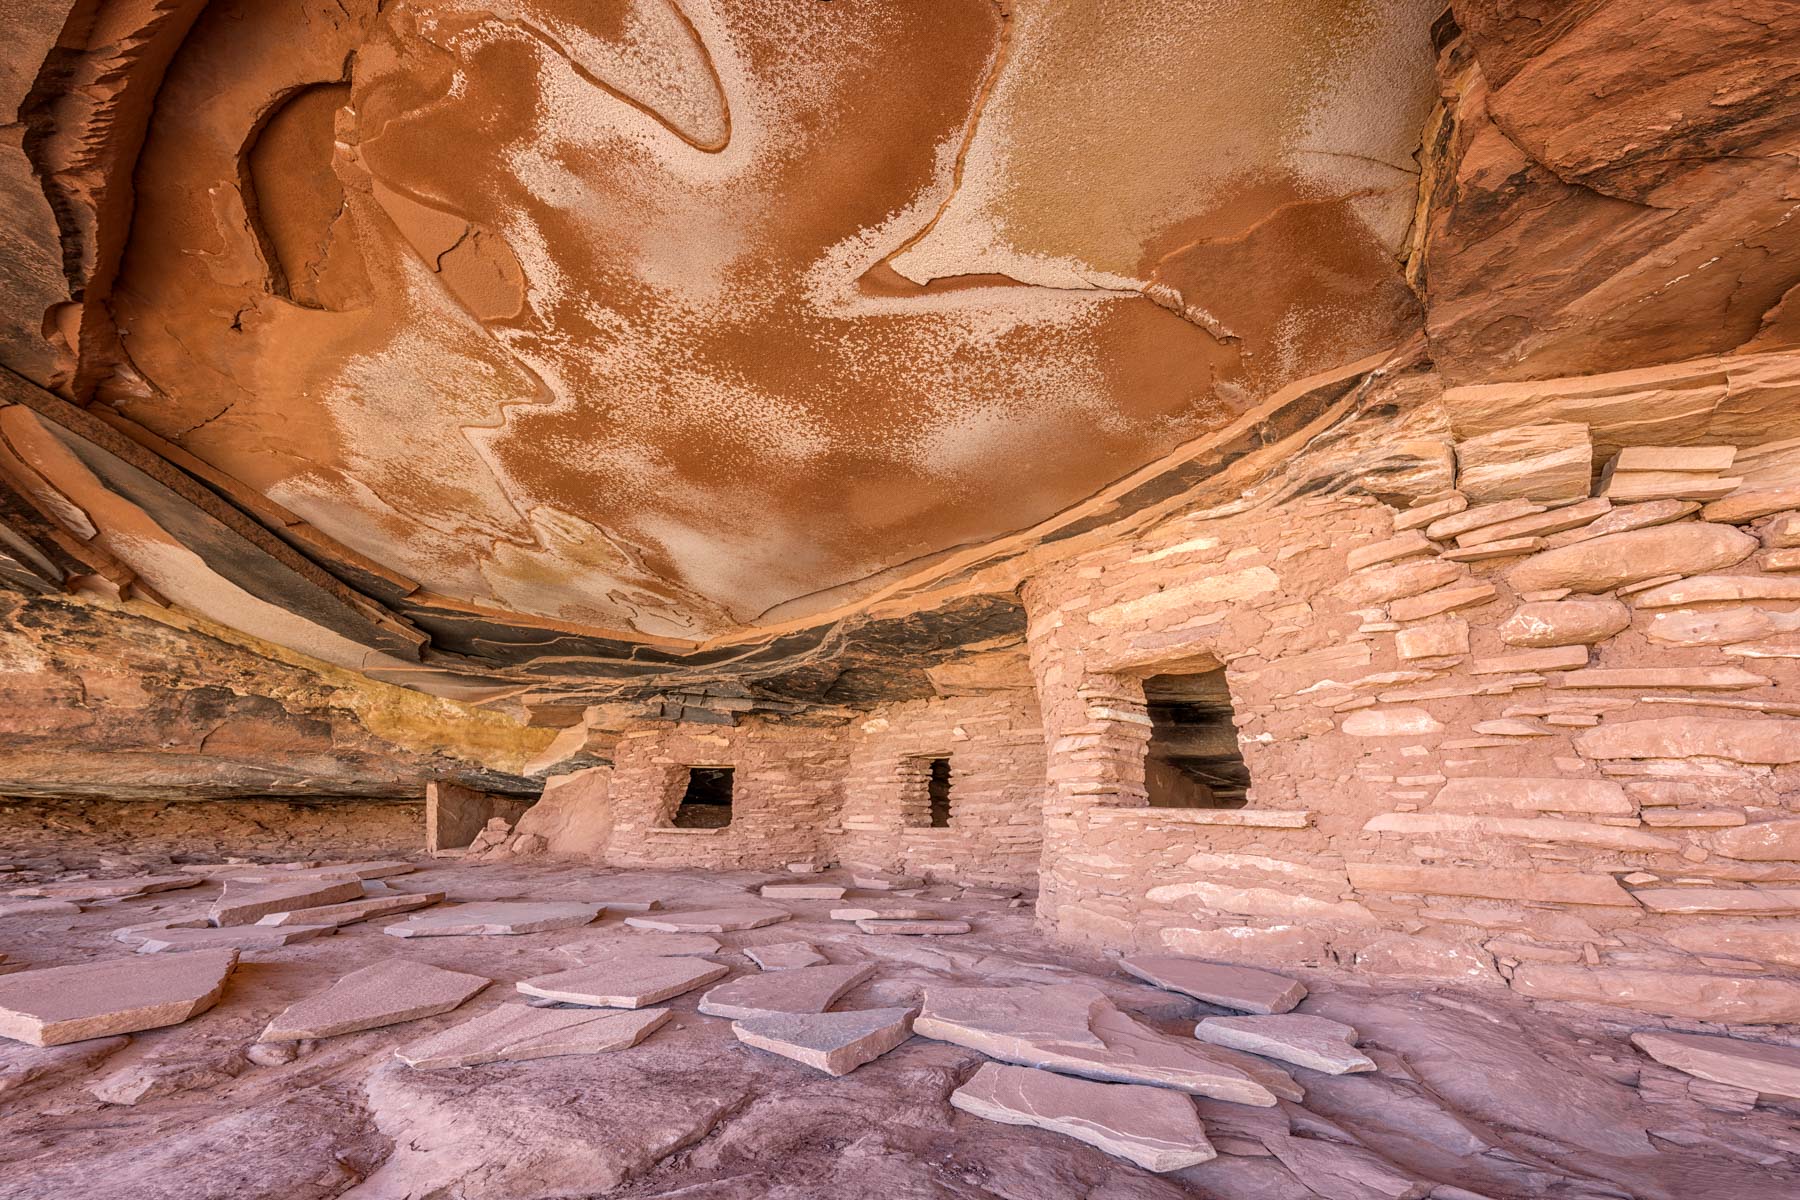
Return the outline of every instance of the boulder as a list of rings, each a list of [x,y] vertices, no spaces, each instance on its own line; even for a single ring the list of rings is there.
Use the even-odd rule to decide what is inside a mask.
[[[1742,561],[1760,546],[1756,539],[1731,527],[1706,523],[1689,523],[1651,527],[1605,535],[1567,546],[1543,550],[1509,570],[1506,581],[1518,592],[1539,591],[1567,588],[1577,592],[1600,593],[1625,585],[1668,575],[1689,575],[1722,569]]]
[[[1218,1154],[1207,1139],[1192,1102],[1175,1093],[1141,1085],[1097,1083],[1024,1067],[987,1063],[949,1097],[952,1106],[986,1119],[1016,1125],[1034,1126],[1069,1136],[1151,1171],[1164,1172],[1178,1170],[1211,1160]]]

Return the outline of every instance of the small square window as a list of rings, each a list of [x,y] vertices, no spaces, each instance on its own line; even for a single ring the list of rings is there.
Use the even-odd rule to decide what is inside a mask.
[[[690,767],[683,797],[673,816],[672,824],[679,828],[724,828],[731,824],[734,769],[723,767]]]

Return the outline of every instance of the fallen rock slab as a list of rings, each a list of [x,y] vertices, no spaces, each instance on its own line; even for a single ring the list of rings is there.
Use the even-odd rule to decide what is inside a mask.
[[[1154,1172],[1174,1171],[1211,1160],[1218,1154],[1207,1138],[1192,1101],[1175,1092],[1141,1085],[1091,1082],[1024,1067],[987,1063],[949,1098],[954,1107],[989,1120],[1016,1125],[1033,1126],[1069,1136]]]
[[[547,1000],[599,1007],[635,1009],[664,1000],[724,977],[730,969],[726,966],[699,959],[680,957],[617,958],[593,965],[543,975],[520,981],[516,986],[521,993]]]
[[[960,1045],[1000,1060],[1110,1082],[1141,1083],[1262,1107],[1273,1107],[1280,1098],[1301,1099],[1304,1092],[1286,1073],[1248,1055],[1157,1032],[1118,1010],[1099,989],[1083,984],[1059,984],[1040,987],[977,988],[929,987],[913,1030],[918,1035]]]
[[[517,1004],[505,1004],[446,1031],[394,1051],[397,1058],[416,1069],[427,1070],[472,1066],[495,1061],[523,1061],[570,1055],[595,1054],[635,1046],[670,1019],[671,1011],[663,1008],[601,1012],[565,1009],[543,1009]]]
[[[767,884],[760,889],[760,895],[766,898],[777,899],[841,899],[848,890],[841,886],[831,886],[816,884]]]
[[[156,954],[174,951],[230,948],[245,952],[271,950],[336,932],[336,925],[288,926],[278,928],[251,925],[243,926],[185,928],[175,927],[152,931],[141,931],[137,938],[137,954]]]
[[[628,934],[565,944],[555,948],[558,953],[566,953],[585,960],[594,958],[704,956],[719,952],[723,948],[717,938],[702,934],[661,933],[633,931]]]
[[[418,914],[401,923],[385,927],[383,933],[396,937],[519,935],[585,926],[595,920],[603,911],[601,906],[589,903],[545,901],[496,901],[455,905]]]
[[[56,899],[23,899],[0,904],[0,918],[19,916],[71,915],[78,915],[82,910],[78,904],[69,901]]]
[[[1696,1077],[1766,1095],[1800,1098],[1800,1047],[1761,1042],[1732,1037],[1654,1032],[1633,1033],[1631,1042],[1657,1062]]]
[[[1357,1035],[1353,1027],[1324,1017],[1289,1013],[1285,1014],[1238,1017],[1215,1017],[1203,1019],[1195,1028],[1195,1036],[1204,1041],[1335,1075],[1375,1071],[1376,1064],[1354,1048]]]
[[[865,933],[876,934],[927,936],[956,935],[970,933],[973,927],[968,921],[941,919],[864,918],[856,922],[858,929]]]
[[[830,961],[808,942],[786,942],[745,948],[744,953],[749,957],[764,971],[787,970],[826,964]]]
[[[217,926],[254,924],[265,915],[358,900],[364,895],[359,881],[302,881],[289,883],[263,884],[226,884],[223,894],[208,910],[208,918]]]
[[[764,908],[703,910],[628,917],[624,923],[634,928],[665,932],[720,933],[760,928],[790,919],[792,915],[785,911]]]
[[[482,976],[447,970],[415,961],[398,960],[385,962],[348,973],[322,992],[292,1005],[267,1025],[259,1040],[263,1042],[293,1041],[335,1036],[450,1012],[487,986],[492,980]]]
[[[1122,958],[1118,964],[1126,972],[1162,988],[1179,992],[1218,1006],[1264,1015],[1284,1013],[1295,1007],[1307,993],[1304,985],[1288,977],[1253,968],[1214,963],[1174,956],[1140,956]]]
[[[795,1060],[834,1076],[843,1076],[908,1040],[917,1008],[882,1008],[838,1013],[784,1013],[743,1018],[733,1022],[733,1033],[741,1043]]]
[[[259,882],[267,883],[294,880],[335,881],[361,881],[385,878],[416,872],[419,868],[415,863],[396,860],[337,864],[298,865],[244,868],[223,873],[221,877],[228,881]]]
[[[892,907],[847,907],[830,910],[829,916],[832,920],[850,922],[866,920],[936,920],[940,915],[934,910],[922,908]]]
[[[78,901],[122,898],[197,886],[205,880],[188,874],[98,880],[91,879],[40,884],[12,889],[9,894],[24,897]]]
[[[0,977],[0,1035],[36,1046],[51,1046],[178,1024],[214,1006],[239,958],[235,950],[223,949],[151,958],[130,957],[107,959],[92,963],[26,971]]]
[[[851,878],[853,887],[863,890],[888,891],[923,886],[924,882],[922,878],[884,873],[852,873]]]
[[[328,925],[339,926],[377,917],[415,910],[442,902],[445,892],[433,892],[373,896],[338,904],[290,910],[265,915],[256,922],[257,926]]]
[[[874,964],[845,964],[806,967],[764,974],[743,976],[712,989],[701,998],[698,1011],[709,1015],[739,1019],[775,1013],[822,1013],[847,992],[874,974]]]

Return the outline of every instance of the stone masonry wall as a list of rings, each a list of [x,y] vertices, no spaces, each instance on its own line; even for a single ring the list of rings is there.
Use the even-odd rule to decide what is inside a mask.
[[[627,731],[618,739],[609,791],[613,822],[604,858],[613,865],[631,866],[777,869],[789,862],[820,861],[838,824],[848,750],[845,728],[777,724],[750,718],[738,726],[686,724],[660,725]],[[721,829],[674,829],[670,824],[693,766],[734,768],[731,824]]]
[[[1235,516],[1173,518],[1149,535],[1054,565],[1024,588],[1049,761],[1040,913],[1064,936],[1112,945],[1291,963],[1331,960],[1379,971],[1505,984],[1534,997],[1621,1002],[1665,1014],[1731,1021],[1800,1021],[1800,574],[1800,446],[1631,448],[1595,481],[1587,427],[1552,423],[1471,438],[1455,446],[1455,486],[1400,510],[1368,498],[1309,498]],[[1141,678],[1224,665],[1253,787],[1244,810],[1144,808],[1143,753],[1149,734]]]
[[[861,725],[849,759],[842,836],[835,854],[840,860],[935,879],[1035,885],[1042,845],[1041,812],[1044,789],[1044,742],[1034,695],[1017,691],[892,705],[875,710]],[[925,764],[932,758],[949,758],[951,773],[950,825],[945,828],[929,828]]]

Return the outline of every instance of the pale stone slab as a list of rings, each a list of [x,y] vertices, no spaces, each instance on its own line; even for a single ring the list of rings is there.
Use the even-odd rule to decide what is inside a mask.
[[[923,886],[924,880],[918,877],[881,873],[853,873],[851,877],[853,887],[864,890],[890,891]]]
[[[335,925],[293,926],[274,928],[253,926],[240,926],[188,928],[173,927],[141,933],[138,938],[137,954],[154,954],[176,951],[231,948],[246,952],[269,950],[336,932]]]
[[[1319,1016],[1290,1013],[1276,1015],[1204,1018],[1195,1028],[1195,1037],[1205,1041],[1331,1074],[1362,1073],[1376,1070],[1375,1063],[1355,1049],[1356,1030],[1348,1025]]]
[[[1222,1007],[1262,1014],[1285,1013],[1295,1007],[1308,991],[1298,980],[1254,968],[1213,963],[1176,956],[1156,956],[1140,955],[1121,959],[1119,965],[1126,972],[1162,988],[1173,990]]]
[[[785,942],[745,948],[745,952],[763,971],[786,970],[826,964],[830,961],[807,942]]]
[[[932,920],[938,918],[938,913],[932,909],[894,906],[878,907],[853,907],[832,909],[829,914],[831,919],[836,921],[859,922],[865,920]]]
[[[491,983],[490,978],[448,970],[411,960],[393,960],[366,967],[345,975],[322,992],[292,1005],[271,1022],[258,1039],[263,1042],[293,1041],[333,1036],[376,1028],[452,1011]]]
[[[0,918],[19,916],[76,915],[83,911],[78,904],[66,900],[46,899],[22,899],[12,902],[0,903]]]
[[[1609,721],[1579,736],[1575,746],[1584,757],[1599,759],[1654,758],[1720,758],[1751,765],[1783,765],[1800,762],[1800,721],[1774,718],[1723,718],[1685,716],[1621,722]]]
[[[268,914],[258,919],[256,925],[277,927],[325,924],[339,926],[363,920],[422,908],[443,901],[445,892],[409,893],[370,897],[339,904],[306,908]]]
[[[1598,593],[1669,574],[1688,575],[1722,569],[1742,561],[1760,546],[1755,538],[1727,526],[1702,522],[1656,526],[1605,535],[1559,548],[1548,549],[1513,567],[1506,578],[1516,592],[1568,588],[1585,593]]]
[[[1674,914],[1731,913],[1741,915],[1800,915],[1800,888],[1768,888],[1670,887],[1642,889],[1633,893],[1634,897],[1651,911]]]
[[[1611,780],[1571,778],[1484,777],[1471,776],[1450,780],[1441,787],[1433,801],[1433,808],[1456,809],[1502,808],[1518,810],[1560,811],[1614,815],[1631,815],[1637,809],[1621,785]]]
[[[883,917],[861,919],[855,922],[859,930],[865,933],[876,934],[923,936],[957,935],[971,932],[973,926],[967,921],[948,919],[904,919]]]
[[[1351,883],[1357,890],[1393,894],[1437,895],[1634,908],[1637,904],[1610,874],[1586,874],[1530,870],[1416,866],[1394,863],[1351,863],[1346,868]]]
[[[504,1004],[462,1024],[395,1051],[395,1056],[413,1068],[425,1070],[472,1066],[497,1061],[524,1061],[567,1055],[595,1054],[635,1046],[670,1019],[671,1011],[665,1008],[600,1012],[585,1010],[535,1008],[518,1004]]]
[[[190,875],[177,875],[98,880],[81,880],[40,884],[12,889],[9,894],[14,896],[75,901],[121,898],[198,886],[204,879]]]
[[[1473,502],[1481,503],[1520,498],[1543,502],[1573,501],[1587,497],[1591,481],[1593,449],[1587,425],[1576,422],[1552,422],[1510,428],[1461,440],[1455,447],[1457,465],[1456,488]]]
[[[914,1033],[969,1048],[997,1059],[1112,1082],[1143,1083],[1260,1107],[1274,1106],[1279,1098],[1302,1100],[1304,1091],[1285,1072],[1249,1055],[1159,1033],[1116,1009],[1099,989],[1083,984],[990,988],[928,988]]]
[[[178,1024],[214,1006],[239,958],[235,950],[223,949],[145,959],[135,956],[107,959],[92,963],[26,971],[0,977],[0,1036],[38,1046],[51,1046]]]
[[[1712,846],[1717,852],[1736,859],[1751,861],[1800,861],[1800,819],[1784,819],[1748,824],[1717,835]]]
[[[712,989],[701,998],[698,1011],[709,1015],[739,1019],[775,1013],[822,1013],[847,992],[874,974],[875,966],[867,963],[815,966],[762,974],[742,976]]]
[[[1594,644],[1626,629],[1631,624],[1631,612],[1622,602],[1609,599],[1573,599],[1523,604],[1499,626],[1498,632],[1502,641],[1514,646],[1537,648]]]
[[[633,931],[627,934],[556,946],[557,953],[567,953],[583,959],[596,958],[703,956],[719,952],[723,948],[717,938],[703,934],[663,933]]]
[[[740,931],[768,926],[792,918],[787,911],[764,908],[735,908],[690,911],[628,917],[624,924],[635,928],[654,931],[712,933]]]
[[[222,895],[207,911],[212,923],[220,926],[253,924],[268,914],[358,900],[364,895],[359,881],[313,881],[270,884],[227,884]]]
[[[1633,1033],[1631,1042],[1658,1062],[1702,1079],[1738,1087],[1764,1095],[1800,1098],[1800,1047],[1760,1042],[1730,1037],[1654,1032]]]
[[[456,905],[418,914],[399,924],[384,927],[384,934],[401,938],[435,936],[488,935],[519,935],[579,927],[592,923],[603,910],[598,904],[558,901],[499,901]]]
[[[1548,963],[1524,963],[1513,970],[1512,989],[1532,998],[1623,1006],[1662,1015],[1741,1024],[1788,1024],[1800,1022],[1800,983],[1786,978],[1753,977],[1641,968],[1594,968]]]
[[[719,979],[729,972],[728,966],[688,957],[648,957],[620,958],[523,980],[516,985],[521,994],[554,1001],[598,1007],[636,1009],[665,1000]]]
[[[773,899],[821,899],[830,900],[843,898],[847,889],[841,886],[834,886],[819,884],[766,884],[760,890],[761,897]]]
[[[1481,582],[1443,588],[1393,602],[1389,607],[1389,614],[1394,621],[1419,620],[1486,603],[1496,597],[1498,591],[1492,583]]]
[[[277,866],[243,868],[221,873],[219,877],[232,881],[267,883],[304,880],[341,881],[361,881],[392,877],[414,872],[419,869],[416,864],[398,860],[338,864]]]
[[[950,1097],[953,1107],[996,1122],[1037,1127],[1069,1136],[1156,1173],[1178,1170],[1214,1159],[1217,1153],[1208,1140],[1192,1102],[1176,1092],[1141,1085],[1100,1083],[1075,1079],[1032,1068],[988,1063]]]
[[[781,1055],[834,1076],[842,1076],[897,1047],[911,1036],[912,1019],[917,1015],[917,1008],[885,1008],[837,1013],[783,1013],[743,1018],[732,1023],[733,1034],[744,1044]]]

